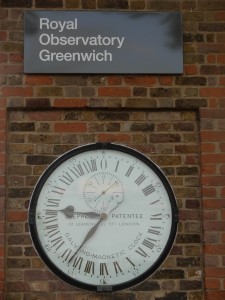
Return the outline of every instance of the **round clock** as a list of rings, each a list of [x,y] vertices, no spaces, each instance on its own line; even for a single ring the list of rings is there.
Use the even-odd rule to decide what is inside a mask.
[[[172,246],[176,235],[178,220],[178,210],[173,191],[164,174],[150,159],[135,150],[125,146],[108,143],[98,143],[78,147],[64,154],[53,162],[41,176],[32,195],[29,210],[29,226],[32,239],[37,252],[49,269],[64,281],[77,287],[99,292],[107,292],[119,290],[133,286],[141,282],[149,276],[160,266],[167,256]]]

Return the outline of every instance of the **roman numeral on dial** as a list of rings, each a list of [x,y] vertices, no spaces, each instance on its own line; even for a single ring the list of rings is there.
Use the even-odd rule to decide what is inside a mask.
[[[135,250],[135,252],[144,257],[147,257],[148,256],[146,252],[140,247],[139,246],[137,250]]]
[[[118,262],[116,261],[114,262],[113,263],[116,274],[121,273],[122,273],[122,270]]]
[[[107,268],[106,263],[100,263],[100,275],[108,275],[108,269]]]
[[[62,178],[59,179],[59,180],[69,186],[70,184],[74,182],[73,178],[71,176],[67,171],[66,174],[63,175]]]
[[[53,243],[53,247],[57,246],[56,251],[65,243],[62,237],[63,236],[60,236],[50,241]]]
[[[58,211],[56,210],[46,209],[45,214],[45,221],[46,225],[48,223],[57,221],[57,217]]]
[[[143,183],[146,178],[147,177],[143,174],[141,174],[135,181],[135,182],[138,186],[142,183]]]
[[[73,267],[79,269],[77,270],[81,270],[81,267],[83,262],[83,258],[81,257],[75,257],[74,264],[73,262]]]
[[[58,199],[48,199],[47,202],[46,206],[49,207],[58,207],[59,205],[60,200]]]
[[[154,189],[153,185],[149,184],[151,185],[149,185],[143,189],[142,188],[142,192],[143,192],[145,196],[147,196],[155,191],[155,187]]]
[[[129,177],[131,174],[134,168],[133,166],[130,166],[127,171],[125,175],[127,177]]]
[[[150,249],[153,249],[155,245],[153,242],[154,241],[156,240],[154,240],[149,238],[145,238],[143,242],[142,243],[142,244]]]
[[[66,262],[69,257],[72,251],[71,249],[67,248],[61,256],[63,259],[64,257]]]
[[[79,165],[74,166],[74,172],[73,172],[76,177],[78,178],[84,175],[84,171],[81,165],[82,164],[77,164]]]
[[[129,259],[131,258],[126,257],[126,259],[134,268],[135,266],[135,264]]]
[[[85,273],[89,273],[94,274],[94,267],[95,265],[93,261],[91,261],[87,260],[84,270]]]
[[[159,235],[160,234],[160,230],[158,230],[162,227],[152,227],[148,229],[148,232],[155,235]]]
[[[46,225],[46,227],[45,227],[47,231],[48,235],[55,232],[58,232],[58,224],[53,224],[51,225]]]
[[[63,194],[65,191],[65,189],[58,186],[54,186],[53,190],[51,191],[54,193],[58,194],[63,195]]]
[[[118,160],[115,168],[115,172],[119,171],[118,170],[120,160],[119,162]]]
[[[162,220],[162,213],[158,213],[160,214],[155,214],[150,217],[150,220]]]
[[[89,161],[83,162],[83,165],[88,173],[92,172],[97,171],[97,166],[96,159],[91,159],[90,163]]]

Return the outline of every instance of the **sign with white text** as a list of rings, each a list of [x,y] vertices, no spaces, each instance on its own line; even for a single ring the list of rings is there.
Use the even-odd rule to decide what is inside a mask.
[[[183,52],[182,29],[182,21],[181,14],[177,12],[124,12],[68,11],[25,11],[25,18],[24,49],[24,73],[56,73],[99,74],[103,73],[110,74],[179,74],[183,72]]]

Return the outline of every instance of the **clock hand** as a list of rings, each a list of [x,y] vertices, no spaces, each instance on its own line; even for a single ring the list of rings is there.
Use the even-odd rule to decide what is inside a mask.
[[[94,234],[101,223],[101,222],[107,218],[107,214],[106,213],[102,213],[100,216],[100,218],[98,222],[89,230],[80,246],[79,247],[76,251],[73,256],[74,257],[77,253],[83,246]]]
[[[74,214],[78,214],[86,216],[92,218],[99,218],[100,216],[100,214],[99,213],[91,212],[76,212],[74,207],[71,205],[70,205],[65,208],[61,210],[60,211],[65,214],[66,217],[69,218],[73,218],[74,216]]]
[[[104,192],[103,190],[103,194],[104,194],[111,188],[115,185],[117,185],[118,182],[116,181],[110,185]]]
[[[96,201],[103,195],[111,188],[117,184],[117,181],[114,182],[114,183],[109,186],[106,190],[103,190],[99,196],[92,201]]]
[[[72,259],[77,253],[84,245],[94,234],[97,230],[99,226],[103,220],[107,219],[107,218],[111,212],[121,201],[114,201],[116,202],[111,202],[107,209],[107,212],[101,213],[99,221],[89,230],[85,237],[83,241],[70,260],[71,261]]]

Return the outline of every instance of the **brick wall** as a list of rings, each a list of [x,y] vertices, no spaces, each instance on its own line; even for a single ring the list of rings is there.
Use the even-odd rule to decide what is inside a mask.
[[[87,0],[2,0],[0,6],[0,80],[1,84],[0,93],[0,220],[1,243],[0,248],[0,299],[28,300],[47,299],[53,300],[134,299],[166,299],[211,300],[225,298],[225,126],[225,78],[224,73],[225,51],[225,0],[167,0],[149,1]],[[179,230],[175,244],[170,255],[162,267],[152,277],[138,287],[113,295],[97,295],[78,290],[61,282],[45,268],[33,250],[26,223],[29,198],[39,175],[55,157],[74,146],[97,141],[113,141],[132,146],[149,156],[165,171],[175,191],[180,211],[180,219]],[[130,76],[28,75],[23,75],[23,10],[28,9],[75,9],[167,11],[181,11],[183,16],[184,40],[184,74],[177,76]]]

